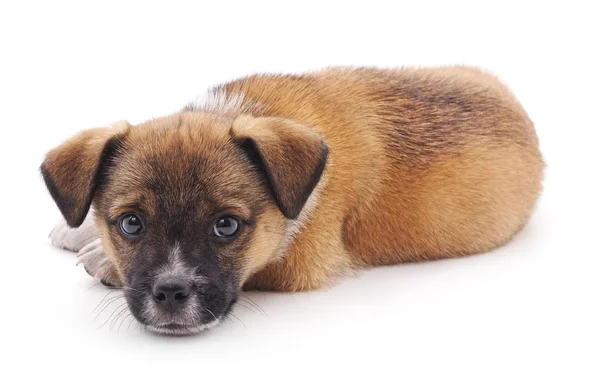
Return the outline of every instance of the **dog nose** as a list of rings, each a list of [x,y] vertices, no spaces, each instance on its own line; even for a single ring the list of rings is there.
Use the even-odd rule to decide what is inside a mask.
[[[170,311],[173,311],[183,306],[190,295],[191,288],[187,281],[180,279],[172,279],[159,280],[153,287],[153,295],[156,302],[164,308]]]

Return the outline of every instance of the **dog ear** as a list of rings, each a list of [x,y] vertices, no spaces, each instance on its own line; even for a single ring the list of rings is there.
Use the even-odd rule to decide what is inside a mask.
[[[325,168],[328,155],[328,148],[320,134],[307,126],[287,119],[271,117],[254,117],[242,115],[234,121],[231,133],[233,138],[246,152],[256,166],[264,172],[273,193],[275,201],[285,217],[291,219],[297,218],[307,200],[319,181]]]
[[[93,194],[98,184],[98,180],[101,175],[104,163],[114,154],[120,143],[129,130],[129,124],[125,122],[120,122],[112,127],[98,128],[85,131],[75,136],[58,147],[48,153],[40,169],[48,190],[59,208],[67,223],[71,227],[77,227],[82,224],[87,214],[93,199]]]

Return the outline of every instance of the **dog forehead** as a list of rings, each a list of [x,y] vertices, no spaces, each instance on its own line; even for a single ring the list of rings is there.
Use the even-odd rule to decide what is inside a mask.
[[[196,208],[205,203],[219,203],[225,200],[254,201],[260,190],[262,178],[252,166],[240,147],[235,144],[229,135],[230,124],[226,120],[195,115],[180,115],[152,121],[132,128],[131,132],[123,142],[121,151],[116,158],[108,189],[111,204],[137,204],[142,199],[157,206],[161,205],[173,208],[186,208],[193,203]]]
[[[243,170],[245,160],[239,148],[233,142],[229,133],[231,126],[230,120],[208,115],[189,112],[154,120],[132,128],[131,132],[124,142],[121,160],[123,169],[127,169],[154,178],[160,176],[166,179],[172,178],[178,183],[184,182],[187,178],[198,176],[205,178],[219,177],[236,174]]]

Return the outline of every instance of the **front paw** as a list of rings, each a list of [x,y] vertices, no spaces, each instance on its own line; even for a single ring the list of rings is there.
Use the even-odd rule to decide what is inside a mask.
[[[101,239],[98,238],[82,248],[77,255],[77,265],[83,264],[86,271],[91,276],[98,280],[104,285],[110,287],[121,287],[122,283],[114,266],[106,256],[103,250]]]
[[[99,235],[95,224],[93,218],[88,217],[80,227],[74,228],[69,227],[64,219],[58,222],[49,235],[52,244],[57,247],[75,252],[79,251],[84,247],[97,239]]]

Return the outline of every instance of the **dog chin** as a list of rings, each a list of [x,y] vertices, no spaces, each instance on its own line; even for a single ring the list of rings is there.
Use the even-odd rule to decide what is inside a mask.
[[[158,334],[165,335],[178,336],[191,335],[196,334],[216,326],[221,322],[221,317],[215,320],[208,323],[196,325],[189,325],[177,324],[173,323],[160,325],[147,325],[145,326],[147,330]]]

